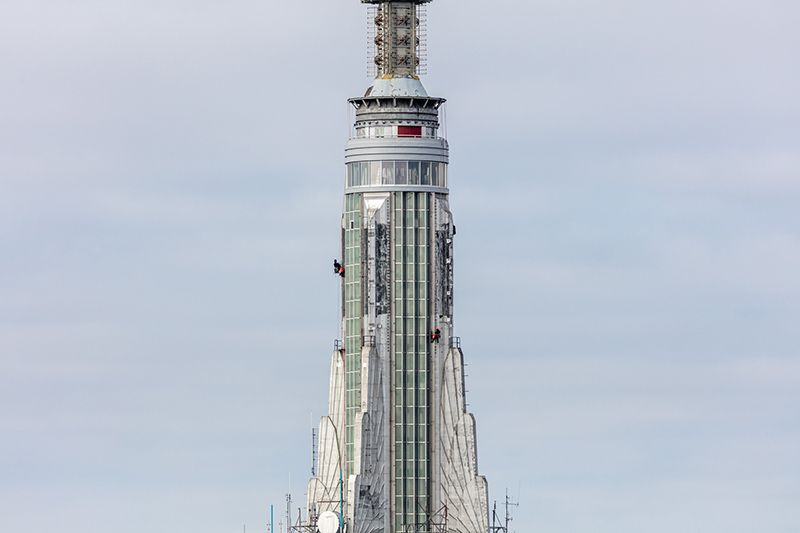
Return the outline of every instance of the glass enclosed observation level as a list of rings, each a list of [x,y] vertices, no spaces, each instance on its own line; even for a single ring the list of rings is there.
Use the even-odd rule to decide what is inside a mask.
[[[447,163],[432,161],[361,161],[347,164],[346,188],[401,185],[419,185],[447,188]]]
[[[448,185],[447,175],[448,149],[447,141],[438,135],[440,126],[438,109],[445,100],[426,96],[398,97],[367,96],[350,100],[356,111],[353,128],[345,152],[346,171],[345,186],[347,192],[406,190],[426,190],[446,192]]]

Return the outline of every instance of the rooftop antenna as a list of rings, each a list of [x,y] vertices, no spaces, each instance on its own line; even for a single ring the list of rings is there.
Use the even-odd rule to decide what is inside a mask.
[[[506,488],[505,501],[505,533],[510,533],[508,528],[509,522],[513,520],[513,517],[511,516],[510,507],[518,507],[520,502],[512,502],[509,496],[508,492],[508,488]]]
[[[316,429],[313,425],[313,421],[312,422],[312,427],[311,436],[312,440],[311,475],[312,477],[316,477],[317,452],[317,442]],[[311,419],[313,420],[313,414]]]
[[[514,519],[511,515],[511,507],[518,507],[520,503],[512,501],[506,487],[504,505],[504,515],[502,523],[497,513],[497,500],[494,501],[492,510],[491,523],[489,529],[491,533],[509,533],[509,523]]]
[[[371,4],[367,10],[367,37],[368,63],[367,72],[370,77],[379,78],[404,77],[416,77],[427,73],[427,13],[424,5],[431,0],[411,0],[400,2],[395,2],[380,0],[362,0],[362,3]]]
[[[291,519],[291,512],[292,498],[290,492],[286,494],[286,533],[290,533]]]
[[[505,526],[499,524],[500,520],[497,514],[497,503],[496,499],[493,503],[491,522],[489,529],[491,533],[499,533],[501,532],[506,533],[506,529]]]

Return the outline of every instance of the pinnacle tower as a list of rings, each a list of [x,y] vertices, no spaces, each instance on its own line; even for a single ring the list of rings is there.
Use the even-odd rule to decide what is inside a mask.
[[[475,420],[465,409],[463,356],[453,323],[453,245],[455,230],[449,204],[447,141],[440,134],[440,108],[445,99],[429,96],[418,78],[421,52],[421,5],[429,1],[361,0],[370,5],[377,77],[363,96],[349,99],[356,112],[353,133],[345,148],[346,173],[341,234],[341,316],[341,337],[331,354],[329,412],[320,422],[318,466],[308,488],[308,529],[322,533],[400,533],[405,532],[486,533],[488,525],[487,480],[477,472]]]

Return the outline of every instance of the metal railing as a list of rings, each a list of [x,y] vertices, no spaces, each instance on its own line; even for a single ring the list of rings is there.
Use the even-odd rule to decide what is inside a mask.
[[[397,134],[376,136],[358,136],[354,131],[350,131],[349,140],[364,140],[387,139],[416,139],[437,140],[446,141],[445,137],[437,135],[433,136],[419,135],[401,135]]]

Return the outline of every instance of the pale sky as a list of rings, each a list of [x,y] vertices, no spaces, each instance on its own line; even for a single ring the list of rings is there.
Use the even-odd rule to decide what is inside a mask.
[[[456,220],[456,325],[468,364],[468,402],[477,419],[480,470],[489,478],[490,499],[502,500],[506,486],[519,504],[511,530],[520,533],[798,533],[800,524],[800,4],[795,0],[500,0],[491,2],[435,0],[429,7],[427,91],[447,98],[451,201]],[[278,2],[271,0],[0,0],[0,532],[135,533],[264,531],[267,506],[282,508],[287,489],[301,506],[310,467],[311,421],[326,412],[329,349],[337,333],[337,280],[329,270],[338,246],[348,99],[366,89],[365,8],[357,0]]]

